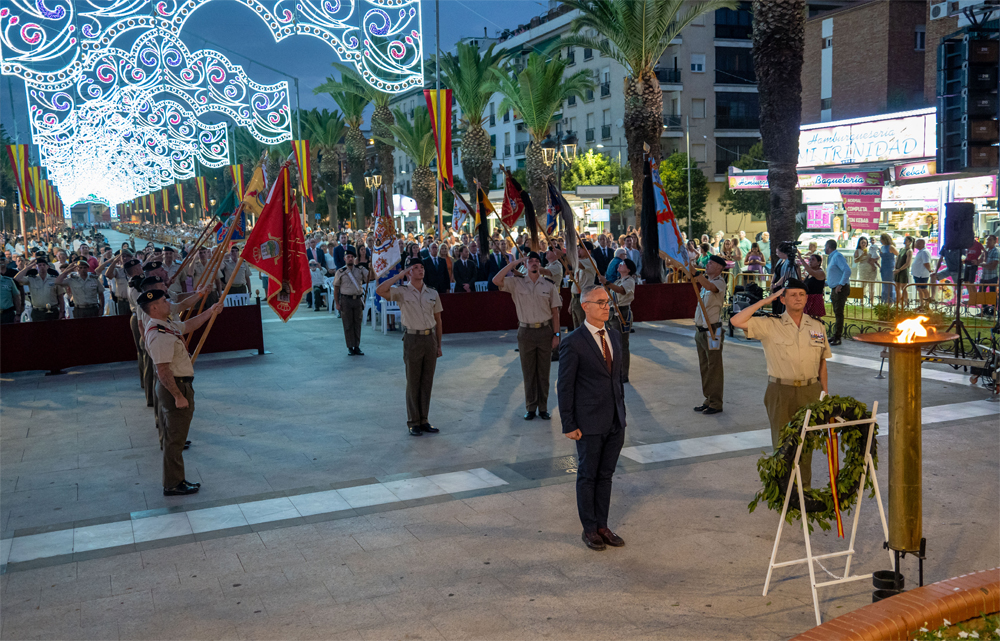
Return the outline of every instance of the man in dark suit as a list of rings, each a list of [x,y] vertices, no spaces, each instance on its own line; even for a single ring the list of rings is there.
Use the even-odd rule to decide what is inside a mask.
[[[429,254],[427,258],[422,261],[424,266],[425,272],[424,283],[433,288],[440,293],[448,293],[450,290],[450,278],[447,266],[447,262],[445,258],[439,256],[439,245],[436,243],[432,243],[429,248]]]
[[[486,280],[489,281],[488,287],[488,291],[497,291],[499,288],[492,282],[494,277],[508,264],[508,255],[501,250],[501,241],[492,241],[491,246],[491,251],[487,259],[486,270]]]
[[[468,247],[463,247],[459,259],[454,261],[453,266],[453,271],[455,283],[455,293],[475,292],[475,283],[478,278],[478,267],[471,257]]]
[[[317,247],[318,241],[314,238],[308,240],[306,252],[307,256],[307,260],[315,260],[324,271],[326,271],[325,253]]]
[[[578,474],[576,491],[579,515],[583,526],[582,540],[592,550],[604,550],[606,546],[621,547],[625,542],[607,527],[613,476],[624,441],[625,419],[624,391],[622,381],[622,346],[620,334],[615,330],[605,330],[605,324],[609,317],[609,295],[602,287],[586,288],[580,297],[587,318],[582,326],[565,337],[560,343],[557,391],[563,434],[577,442]]]
[[[346,265],[345,254],[348,246],[347,243],[347,235],[341,232],[338,236],[338,245],[333,249],[334,267],[335,270],[339,270]]]
[[[607,235],[601,234],[598,237],[598,245],[592,253],[593,258],[597,265],[598,269],[598,274],[605,274],[611,261],[614,257],[614,250],[610,247]]]

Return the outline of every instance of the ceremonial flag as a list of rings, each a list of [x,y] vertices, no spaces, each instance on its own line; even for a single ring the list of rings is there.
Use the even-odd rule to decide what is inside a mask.
[[[36,167],[29,167],[29,174],[31,183],[30,198],[30,208],[37,213],[37,212],[41,211],[41,186],[40,167],[34,166]]]
[[[149,212],[151,216],[153,221],[155,222],[155,197],[153,193],[149,193],[147,196],[148,206]]]
[[[311,185],[311,164],[309,140],[304,139],[302,140],[293,140],[292,145],[299,171],[301,193],[311,201],[314,201]]]
[[[175,183],[175,188],[176,192],[179,202],[180,211],[186,212],[185,202],[183,190],[184,186],[181,182]]]
[[[16,186],[21,196],[21,200],[22,204],[28,201],[27,194],[27,187],[30,182],[30,178],[28,174],[27,145],[7,145],[7,150],[15,178]]]
[[[561,214],[561,196],[557,190],[553,182],[547,182],[547,197],[546,218],[546,234],[551,235],[556,231],[558,225],[558,221]]]
[[[452,191],[454,199],[452,228],[459,231],[469,217],[470,211],[461,197],[453,190]]]
[[[43,214],[51,214],[51,202],[50,204],[51,195],[47,179],[40,179],[41,187],[41,205]]]
[[[682,265],[687,269],[690,269],[688,254],[684,247],[676,219],[668,199],[655,161],[651,157],[646,161],[649,163],[652,180],[656,222],[657,226],[659,251]]]
[[[477,190],[476,195],[477,203],[475,225],[478,235],[480,255],[485,256],[489,253],[489,239],[488,218],[490,213],[495,213],[495,209],[489,200],[487,194],[477,182],[476,187]]]
[[[195,180],[199,196],[199,203],[203,212],[208,212],[208,194],[206,180],[204,177],[196,177]]]
[[[384,188],[380,188],[376,191],[375,200],[375,235],[372,259],[376,278],[380,277],[395,267],[401,259],[400,251],[396,236],[393,219],[389,212],[383,197]]]
[[[266,183],[266,176],[263,170],[262,165],[258,165],[254,171],[244,194],[243,201],[244,210],[249,211],[255,215],[260,215],[265,205],[268,193]]]
[[[161,194],[162,208],[164,215],[164,222],[169,222],[169,199],[168,192],[167,188],[161,188]]]
[[[230,237],[231,241],[242,240],[246,238],[246,217],[242,210],[242,206],[237,201],[236,192],[234,188],[218,206],[216,210],[216,214],[219,218],[220,222],[217,223],[213,230],[216,235],[216,244],[223,243],[232,222],[232,217],[235,211],[240,214],[240,221]]]
[[[500,220],[508,227],[513,228],[517,221],[523,213],[525,206],[521,194],[521,190],[509,173],[507,173],[504,188],[503,201],[501,209]]]
[[[244,171],[242,165],[237,164],[228,166],[230,173],[238,198],[242,200],[245,189]]]
[[[305,293],[311,289],[311,281],[305,249],[304,234],[298,209],[290,194],[288,167],[286,163],[281,169],[261,215],[251,234],[241,255],[251,265],[268,275],[267,302],[285,323],[296,312]]]
[[[452,89],[438,90],[423,90],[431,118],[437,153],[437,161],[438,181],[445,183],[449,187],[454,187],[452,163]]]

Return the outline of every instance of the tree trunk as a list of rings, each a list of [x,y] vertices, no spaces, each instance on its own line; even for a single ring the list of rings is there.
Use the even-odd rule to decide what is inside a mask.
[[[543,150],[540,144],[532,139],[527,148],[525,154],[525,166],[528,183],[527,187],[537,215],[544,215],[547,189],[546,184],[550,179],[554,180],[554,173],[553,168],[545,163]]]
[[[382,184],[389,186],[390,196],[393,192],[395,169],[393,153],[395,148],[383,142],[378,138],[392,139],[392,134],[389,127],[395,124],[394,116],[387,105],[375,107],[372,117],[372,133],[375,138],[375,151],[379,166],[379,170],[382,176]],[[390,213],[392,212],[392,200],[390,197],[387,203]]]
[[[634,203],[634,209],[630,224],[637,226],[641,209],[643,165],[646,155],[643,144],[649,144],[650,152],[658,165],[662,158],[660,139],[663,128],[663,99],[658,80],[652,69],[645,69],[636,80],[627,76],[624,80],[624,115],[623,124],[626,135],[628,160],[634,178],[632,187]]]
[[[461,143],[461,150],[462,154],[461,166],[465,182],[471,191],[477,179],[484,186],[492,186],[492,165],[493,153],[491,148],[489,136],[480,123],[471,123],[465,131]]]
[[[361,229],[365,218],[365,210],[364,197],[366,188],[364,178],[364,165],[366,149],[365,139],[360,130],[360,125],[351,125],[345,137],[346,149],[351,177],[351,182],[355,199],[355,214],[354,229]]]
[[[437,189],[436,172],[425,166],[418,166],[412,173],[412,184],[413,196],[417,203],[420,212],[422,229],[435,226],[436,220],[436,201]]]
[[[338,217],[339,193],[339,187],[341,183],[340,170],[340,158],[334,149],[325,149],[318,154],[319,164],[319,173],[326,193],[327,213],[329,222],[332,228],[336,227]]]
[[[776,260],[776,251],[782,241],[795,241],[795,235],[797,170],[799,130],[801,119],[801,72],[803,63],[804,43],[805,0],[753,0],[753,51],[760,105],[760,126],[764,157],[768,163],[768,178],[770,189],[770,211],[767,217],[767,226],[771,237],[772,265]]]

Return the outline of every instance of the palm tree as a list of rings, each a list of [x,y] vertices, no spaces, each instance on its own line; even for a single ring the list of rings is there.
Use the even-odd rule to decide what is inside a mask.
[[[561,44],[594,49],[621,64],[626,70],[624,85],[625,107],[623,127],[626,135],[629,164],[634,176],[643,176],[644,143],[649,145],[650,153],[658,164],[661,159],[660,138],[663,127],[663,101],[659,83],[654,71],[654,66],[674,39],[699,16],[723,8],[737,8],[736,0],[710,0],[694,3],[684,0],[564,0],[564,4],[578,10],[581,14],[570,24],[574,34],[564,38]],[[633,197],[636,208],[640,207],[642,196],[642,180],[633,181]],[[598,38],[579,35],[584,28],[596,31]],[[690,5],[682,15],[681,10],[685,4]]]
[[[447,54],[441,58],[441,73],[445,85],[452,90],[454,100],[461,109],[462,115],[459,126],[463,131],[461,145],[462,171],[466,184],[472,186],[475,179],[486,186],[490,183],[492,174],[492,162],[494,155],[489,136],[483,126],[485,109],[492,96],[492,91],[488,90],[488,85],[493,79],[493,70],[511,54],[506,51],[494,53],[495,42],[481,53],[478,44],[457,43],[457,55]]]
[[[355,195],[355,229],[361,229],[365,218],[364,197],[365,189],[364,174],[365,170],[366,138],[361,132],[361,126],[364,122],[364,112],[369,103],[363,81],[359,80],[354,73],[343,74],[340,82],[329,76],[326,82],[314,89],[314,94],[328,93],[339,106],[348,129],[345,135],[345,148],[353,191]]]
[[[805,0],[754,0],[753,52],[760,104],[760,128],[764,155],[768,163],[768,180],[770,188],[770,211],[767,217],[767,226],[773,240],[771,245],[773,253],[782,240],[795,240],[796,195],[799,128],[801,120],[801,72],[803,64],[804,42]]]
[[[347,128],[344,118],[338,111],[328,112],[325,108],[321,111],[314,109],[304,114],[303,128],[310,141],[311,151],[315,153],[318,161],[317,166],[319,179],[326,193],[327,210],[330,224],[336,223],[338,207],[339,188],[341,184],[339,148]]]
[[[421,214],[421,223],[424,228],[433,226],[436,216],[436,205],[437,179],[436,172],[430,169],[430,164],[436,157],[436,147],[429,112],[426,107],[419,107],[414,110],[414,115],[412,125],[401,110],[395,111],[395,123],[389,127],[391,136],[381,140],[385,144],[393,146],[401,150],[414,161],[416,167],[412,175],[413,194]]]
[[[532,52],[528,57],[523,70],[510,67],[506,69],[492,69],[493,81],[487,85],[487,90],[499,92],[503,97],[500,107],[500,113],[510,108],[521,118],[532,139],[525,153],[526,170],[529,192],[536,207],[543,207],[546,191],[545,183],[553,176],[552,168],[545,163],[541,143],[548,134],[557,114],[562,108],[563,102],[571,96],[582,97],[587,89],[592,89],[596,86],[588,71],[579,71],[564,78],[567,63],[558,59],[548,59],[545,54]]]

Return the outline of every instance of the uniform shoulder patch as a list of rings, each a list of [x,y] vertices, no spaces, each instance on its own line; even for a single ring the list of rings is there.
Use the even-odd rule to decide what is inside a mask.
[[[555,285],[555,281],[550,278],[546,277],[543,277],[543,279],[551,283],[551,284]]]
[[[156,325],[156,328],[159,333],[170,333],[166,328],[160,325]]]

